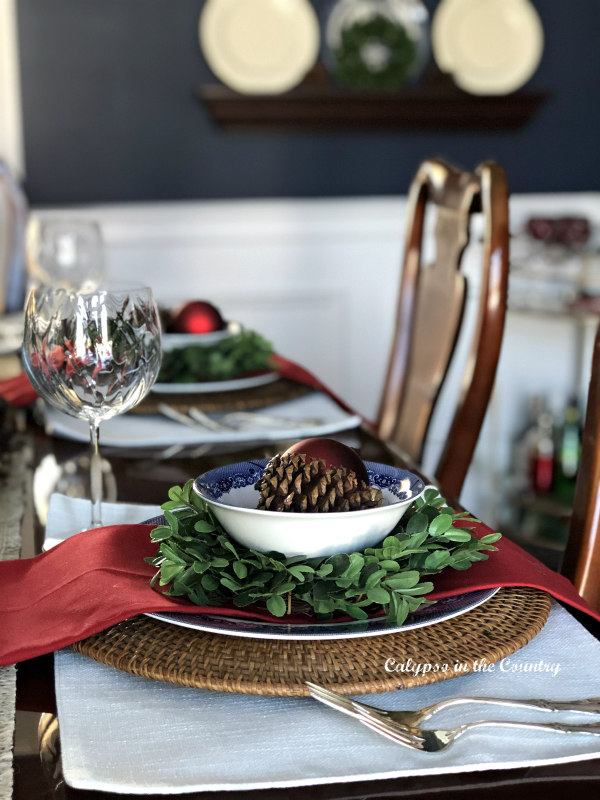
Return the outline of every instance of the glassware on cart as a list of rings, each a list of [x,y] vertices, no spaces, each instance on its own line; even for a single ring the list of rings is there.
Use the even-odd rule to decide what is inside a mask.
[[[91,445],[91,527],[101,526],[102,464],[99,452],[99,425],[101,421],[127,411],[141,401],[155,381],[161,362],[161,336],[158,311],[150,288],[109,290],[99,289],[93,292],[81,294],[58,288],[40,286],[31,289],[25,307],[25,324],[23,348],[23,362],[33,386],[44,400],[58,410],[89,422]]]
[[[74,219],[44,218],[32,217],[27,226],[26,244],[27,270],[34,284],[42,284],[71,290],[77,292],[90,292],[95,290],[102,280],[104,271],[104,249],[102,233],[99,224],[93,220]]]

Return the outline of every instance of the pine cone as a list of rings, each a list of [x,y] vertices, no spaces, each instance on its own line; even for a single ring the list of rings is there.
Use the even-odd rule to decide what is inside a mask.
[[[258,508],[265,510],[291,512],[334,512],[358,510],[381,506],[383,498],[381,491],[358,480],[356,474],[343,468],[328,468],[323,460],[313,459],[308,462],[305,455],[296,453],[291,455],[275,455],[267,465],[262,477],[256,482],[255,487],[260,493]]]

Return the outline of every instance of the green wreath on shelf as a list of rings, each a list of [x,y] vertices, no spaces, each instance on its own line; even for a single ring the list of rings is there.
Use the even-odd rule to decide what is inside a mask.
[[[378,14],[366,21],[358,21],[342,31],[340,44],[334,51],[335,62],[334,76],[341,85],[357,88],[397,88],[405,83],[416,56],[416,45],[408,35],[404,26],[382,15]]]

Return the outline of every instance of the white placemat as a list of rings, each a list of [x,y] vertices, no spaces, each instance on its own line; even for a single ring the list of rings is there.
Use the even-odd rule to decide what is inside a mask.
[[[56,653],[56,688],[65,780],[76,788],[143,794],[217,790],[233,791],[379,779],[407,776],[541,765],[600,757],[600,736],[564,735],[549,732],[483,729],[469,733],[444,752],[432,754],[410,750],[371,732],[353,720],[309,698],[278,698],[222,693],[180,687],[133,676],[66,649]],[[362,698],[389,708],[415,708],[452,695],[484,695],[570,699],[597,695],[600,644],[559,605],[554,603],[547,625],[533,641],[513,655],[494,665],[481,664],[476,672],[432,685]],[[470,705],[436,715],[435,724],[457,724],[474,718],[491,718],[489,709]],[[516,719],[540,719],[540,712],[493,709],[493,718]],[[51,508],[51,531],[61,527],[60,514],[70,502],[65,498]],[[557,718],[567,721],[592,721],[598,718],[570,713]],[[389,657],[395,656],[391,642]],[[142,519],[148,509],[139,510]]]
[[[90,507],[90,500],[70,497],[56,493],[51,496],[43,546],[47,550],[60,541],[81,531],[89,523]],[[101,508],[103,525],[107,525],[127,523],[139,523],[163,513],[160,506],[122,503],[103,503]],[[166,502],[169,498],[165,496],[162,502]]]
[[[297,425],[282,425],[248,424],[242,429],[229,432],[217,432],[206,429],[194,429],[159,415],[126,414],[104,421],[100,427],[100,446],[125,447],[151,447],[182,444],[191,445],[207,443],[226,442],[277,441],[283,439],[300,439],[312,436],[324,436],[355,428],[361,424],[361,416],[347,413],[329,396],[320,392],[314,392],[299,398],[255,411],[257,416],[266,415],[299,420]],[[84,421],[74,418],[48,407],[46,414],[46,429],[50,434],[85,442],[89,441],[89,425]],[[316,424],[305,420],[320,420]]]

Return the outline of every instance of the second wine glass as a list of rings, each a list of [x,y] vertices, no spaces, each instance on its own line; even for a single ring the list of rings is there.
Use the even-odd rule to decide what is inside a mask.
[[[99,224],[92,220],[52,218],[39,218],[34,216],[30,218],[27,227],[26,242],[27,270],[33,283],[63,288],[76,292],[91,292],[96,290],[102,280],[104,271],[104,246],[102,232]]]
[[[25,368],[34,387],[45,401],[60,411],[89,422],[92,449],[91,460],[91,527],[101,526],[102,472],[99,451],[99,426],[101,421],[131,409],[147,394],[156,378],[161,363],[161,336],[158,312],[151,290],[147,288],[108,290],[99,289],[88,294],[77,294],[67,290],[41,286],[31,290],[26,303],[23,360]]]

